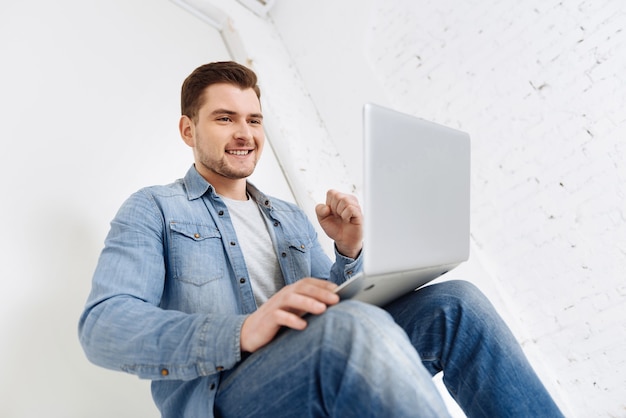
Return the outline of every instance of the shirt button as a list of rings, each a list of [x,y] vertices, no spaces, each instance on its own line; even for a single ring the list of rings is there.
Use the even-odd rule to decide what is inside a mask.
[[[279,226],[279,222],[275,221],[277,222],[274,222],[274,226],[277,227]]]
[[[161,368],[160,374],[163,376],[168,376],[169,374],[169,370],[165,368],[163,368],[162,370]]]
[[[245,278],[240,278],[240,280],[239,280],[241,284],[243,284],[247,281],[246,280]]]
[[[200,234],[199,233],[195,233],[194,236],[196,239],[200,238]]]
[[[224,370],[224,367],[222,366],[217,366],[216,369],[216,371],[220,372]]]
[[[231,241],[230,244],[231,246],[235,246],[237,244],[233,241]]]
[[[286,252],[282,252],[281,255],[283,257],[287,257],[287,253]]]
[[[213,382],[210,386],[210,390],[214,390],[216,386],[215,382],[214,384]]]
[[[218,213],[219,216],[223,216],[224,215],[224,211],[222,210],[221,209]]]
[[[305,245],[303,243],[300,247],[301,249],[305,249]]]

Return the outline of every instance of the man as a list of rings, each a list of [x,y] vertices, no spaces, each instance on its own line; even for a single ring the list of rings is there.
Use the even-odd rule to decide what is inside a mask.
[[[317,218],[326,234],[335,241],[335,262],[331,262],[320,247],[314,229],[299,207],[264,195],[245,179],[252,174],[264,148],[263,116],[255,73],[234,62],[217,62],[198,67],[183,83],[179,129],[183,141],[193,149],[195,163],[184,178],[170,185],[145,188],[129,197],[113,220],[93,280],[92,290],[79,325],[80,340],[89,359],[98,365],[152,379],[153,398],[164,417],[329,416],[341,417],[446,416],[447,412],[430,376],[442,370],[447,388],[469,416],[560,416],[560,412],[530,367],[516,341],[483,295],[467,282],[453,281],[428,286],[398,299],[382,309],[355,301],[340,301],[333,289],[361,269],[362,213],[355,197],[330,190],[325,203],[316,207]]]

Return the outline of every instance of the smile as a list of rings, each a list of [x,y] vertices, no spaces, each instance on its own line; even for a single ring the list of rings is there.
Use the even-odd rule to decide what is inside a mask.
[[[228,154],[241,156],[248,155],[250,152],[250,150],[228,150],[226,151]]]

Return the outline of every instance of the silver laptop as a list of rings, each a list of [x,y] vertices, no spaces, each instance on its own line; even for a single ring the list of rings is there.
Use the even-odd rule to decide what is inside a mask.
[[[469,257],[470,199],[470,139],[467,133],[372,104],[365,104],[364,109],[364,189],[363,193],[364,235],[363,271],[335,289],[342,299],[351,298],[382,306],[450,271]]]

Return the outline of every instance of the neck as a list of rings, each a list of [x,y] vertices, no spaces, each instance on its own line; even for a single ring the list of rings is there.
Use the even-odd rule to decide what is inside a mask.
[[[196,164],[195,167],[199,174],[208,182],[212,185],[216,193],[225,197],[236,200],[247,200],[247,194],[246,187],[247,185],[246,178],[229,178],[210,170],[204,169],[203,166]]]
[[[214,188],[215,192],[220,195],[234,200],[247,200],[246,179],[229,179],[221,177],[216,179],[207,179],[211,184]]]

